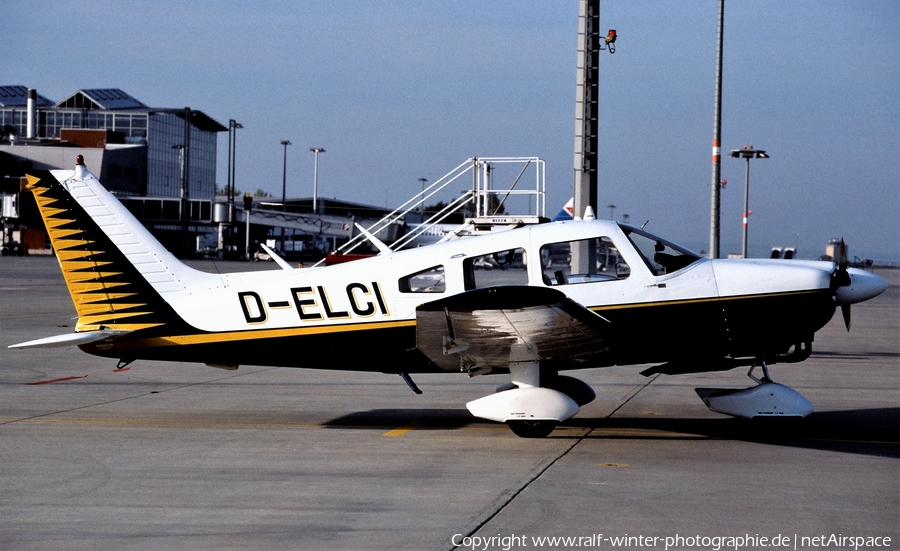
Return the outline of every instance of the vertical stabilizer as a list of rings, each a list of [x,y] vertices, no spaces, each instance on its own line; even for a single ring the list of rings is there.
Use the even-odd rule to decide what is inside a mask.
[[[51,171],[59,183],[28,176],[28,188],[33,192],[79,317],[76,331],[89,331],[113,328],[134,331],[173,323],[180,320],[164,299],[165,295],[185,293],[189,284],[199,284],[216,276],[196,271],[180,262],[159,243],[96,178],[84,165],[80,158],[75,171]]]

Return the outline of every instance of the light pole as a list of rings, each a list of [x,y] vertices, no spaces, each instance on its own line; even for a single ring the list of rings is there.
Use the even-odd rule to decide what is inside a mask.
[[[236,130],[243,128],[243,125],[233,119],[229,119],[229,136],[227,177],[226,192],[228,203],[228,228],[227,239],[220,223],[220,240],[219,247],[220,251],[224,249],[226,257],[230,256],[233,237],[233,230],[232,226],[235,218],[235,209],[234,205],[235,197],[235,168],[236,146]]]
[[[724,0],[719,0],[718,15],[717,49],[715,97],[714,112],[714,134],[712,142],[712,175],[711,198],[710,233],[710,245],[709,258],[716,259],[720,254],[720,221],[721,191],[722,187],[720,162],[721,154],[720,142],[721,136],[722,84],[723,46]]]
[[[178,155],[181,184],[181,201],[180,199],[181,211],[180,213],[182,238],[181,247],[181,254],[186,256],[187,252],[188,232],[190,216],[189,187],[189,171],[185,169],[188,161],[187,155],[188,149],[187,141],[181,144],[173,145],[172,148],[178,151]],[[185,124],[187,127],[190,123],[186,120]]]
[[[749,203],[749,181],[750,159],[755,158],[770,158],[764,150],[756,150],[751,146],[745,146],[741,149],[732,150],[729,156],[735,158],[746,158],[746,164],[744,199],[743,222],[742,257],[747,259],[748,255],[748,231]]]
[[[282,210],[283,212],[287,209],[285,208],[286,202],[286,154],[287,146],[292,145],[292,143],[288,140],[283,140],[279,143],[284,146],[283,169],[283,182],[282,205]]]
[[[225,186],[225,194],[228,198],[228,219],[224,222],[219,222],[219,236],[217,249],[222,256],[228,257],[231,250],[232,234],[232,225],[234,222],[234,168],[235,146],[237,135],[237,129],[245,126],[233,119],[228,120],[228,177]],[[227,233],[224,231],[227,227]]]
[[[235,168],[236,146],[236,130],[243,128],[243,125],[233,119],[229,119],[229,136],[228,159],[227,182],[226,194],[228,197],[228,201],[231,211],[235,197]],[[229,221],[231,221],[231,213],[229,210]]]
[[[292,145],[292,143],[288,140],[283,140],[279,143],[284,146],[283,167],[283,182],[282,205],[282,212],[286,212],[286,154],[287,146]],[[281,232],[281,253],[284,254],[284,249],[285,229],[282,225]]]
[[[314,147],[310,147],[309,150],[314,153],[314,165],[313,200],[312,207],[314,213],[318,214],[317,199],[317,183],[318,161],[318,154],[326,152],[325,148]]]
[[[420,206],[420,222],[424,222],[424,205],[425,197],[424,193],[425,187],[425,183],[427,182],[427,178],[421,177],[417,179],[421,183],[422,189],[422,194]]]

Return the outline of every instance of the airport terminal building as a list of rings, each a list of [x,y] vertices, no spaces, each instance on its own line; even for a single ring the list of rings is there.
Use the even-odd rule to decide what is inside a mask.
[[[9,197],[18,194],[24,173],[72,167],[77,154],[83,155],[89,168],[99,177],[106,187],[123,201],[133,213],[171,248],[180,250],[185,232],[195,235],[209,231],[215,201],[217,134],[228,129],[201,111],[184,108],[152,108],[119,89],[81,89],[56,103],[24,86],[0,86],[0,192],[5,196],[3,217],[8,220],[21,206],[25,211],[23,219],[29,216],[27,205],[15,205]],[[25,232],[19,237],[33,249],[44,248],[32,232]]]
[[[49,169],[73,169],[76,157],[82,155],[88,168],[171,251],[182,256],[192,256],[200,252],[236,258],[249,258],[261,242],[279,247],[287,256],[321,255],[352,236],[355,222],[373,223],[389,212],[383,209],[334,200],[320,200],[317,210],[305,199],[292,199],[283,204],[270,199],[216,196],[217,134],[229,129],[201,111],[188,108],[152,108],[119,89],[80,89],[57,103],[24,86],[0,86],[0,189],[3,254],[50,252],[50,245],[31,193],[23,193],[26,174],[50,178]],[[403,223],[391,223],[378,237],[389,241],[397,238]]]

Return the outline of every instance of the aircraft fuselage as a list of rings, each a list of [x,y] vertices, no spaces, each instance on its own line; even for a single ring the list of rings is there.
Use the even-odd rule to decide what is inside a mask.
[[[783,354],[796,344],[812,342],[813,334],[831,319],[836,306],[829,286],[834,264],[824,262],[711,260],[695,257],[684,267],[668,273],[639,250],[618,224],[602,221],[572,221],[529,227],[484,237],[465,239],[324,268],[225,274],[203,274],[205,291],[165,299],[186,324],[181,328],[164,326],[110,342],[82,345],[86,352],[115,358],[195,361],[218,364],[248,364],[415,373],[441,370],[416,348],[416,306],[488,285],[507,284],[547,286],[563,291],[569,298],[611,321],[615,336],[610,352],[598,365],[621,365],[677,361],[712,362],[731,357],[750,357]],[[600,268],[588,269],[586,276],[573,277],[570,257],[553,264],[542,251],[600,237],[606,248],[598,253]],[[549,275],[562,265],[569,279],[562,284]],[[519,258],[501,264],[509,251],[518,251]],[[614,254],[616,267],[602,255]],[[482,260],[501,259],[489,267]]]

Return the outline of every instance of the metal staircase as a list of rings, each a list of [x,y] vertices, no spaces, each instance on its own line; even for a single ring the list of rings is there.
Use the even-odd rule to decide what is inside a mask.
[[[423,210],[427,201],[435,201],[437,195],[467,175],[471,176],[471,188],[449,203],[445,207],[411,230],[391,245],[394,250],[402,249],[412,243],[414,239],[447,220],[452,214],[461,211],[468,212],[464,224],[443,239],[454,239],[513,228],[546,221],[546,202],[545,161],[537,157],[471,157],[387,215],[365,230],[375,236],[393,224],[402,223],[408,214]],[[521,169],[508,187],[498,189],[495,184],[495,171],[507,165],[514,167],[521,164]],[[351,253],[366,241],[366,237],[360,232],[337,250],[339,254]],[[510,198],[520,205],[524,203],[530,212],[523,214],[498,213],[504,208]],[[526,184],[522,180],[532,181],[532,177],[525,174],[533,174],[533,182]]]

